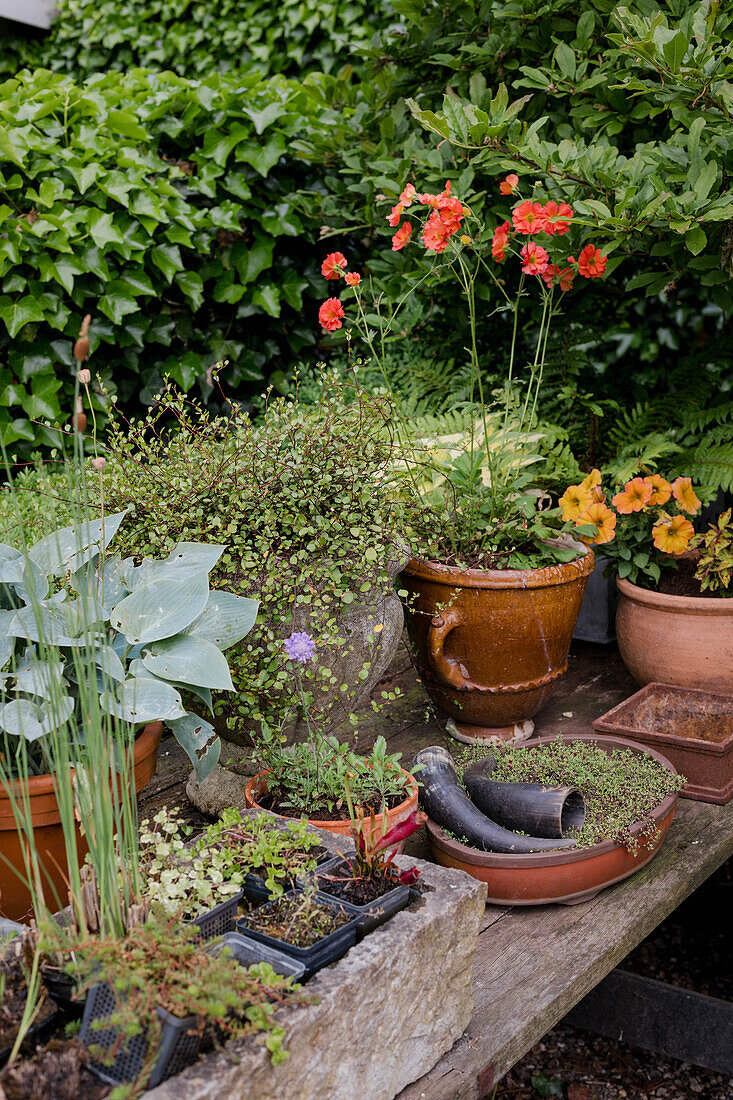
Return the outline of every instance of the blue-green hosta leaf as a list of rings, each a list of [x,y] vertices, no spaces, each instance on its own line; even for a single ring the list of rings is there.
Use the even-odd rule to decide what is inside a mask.
[[[30,641],[59,646],[79,646],[87,643],[96,635],[91,629],[95,621],[95,612],[99,610],[90,600],[84,601],[85,606],[81,606],[82,601],[70,601],[60,604],[50,601],[43,603],[36,603],[18,610],[14,615],[8,630],[9,635]],[[88,630],[84,630],[85,616]]]
[[[123,580],[121,575],[122,559],[118,556],[101,559],[98,557],[88,562],[73,575],[72,582],[76,592],[87,592],[93,594],[100,600],[107,615],[111,612],[112,608],[129,594],[129,589]]]
[[[15,649],[16,642],[16,638],[9,633],[10,625],[15,616],[16,612],[11,610],[0,610],[0,669],[4,668],[10,659]]]
[[[180,694],[170,685],[153,678],[131,677],[118,687],[115,693],[105,692],[100,697],[100,707],[109,714],[134,724],[140,724],[160,720],[170,721],[184,716],[186,712],[182,705]]]
[[[17,672],[15,679],[15,689],[29,694],[52,700],[67,693],[68,686],[64,678],[64,663],[60,660],[50,660],[43,662],[37,660],[28,667]]]
[[[74,714],[74,700],[67,695],[55,698],[53,702],[39,706],[29,700],[20,698],[7,703],[0,711],[0,726],[10,735],[24,738],[29,741],[34,741],[60,727]]]
[[[157,583],[166,580],[181,581],[203,573],[208,575],[227,547],[223,545],[186,542],[181,542],[173,549],[167,559],[160,561],[148,558],[144,558],[140,566],[135,567],[130,558],[123,562],[123,575],[129,587],[134,590],[146,584]]]
[[[120,602],[111,612],[110,621],[113,628],[120,631],[131,644],[142,644],[168,638],[184,630],[204,611],[209,593],[207,574],[200,573],[182,581],[164,580],[138,588]]]
[[[207,687],[214,690],[234,690],[229,669],[226,659],[221,652],[213,643],[190,633],[155,643],[147,651],[143,659],[144,666],[156,675],[166,680]]]
[[[176,681],[165,681],[181,692],[188,692],[196,696],[201,699],[213,715],[213,706],[212,693],[210,688],[200,686]],[[129,665],[129,672],[131,676],[158,679],[144,664],[142,659],[132,659]]]
[[[187,629],[186,633],[203,638],[223,650],[243,639],[250,631],[256,622],[259,606],[259,601],[245,597],[241,597],[228,592],[211,591],[203,614]]]
[[[198,783],[203,782],[219,760],[221,749],[221,742],[214,728],[210,723],[194,714],[189,713],[182,717],[167,723],[181,746],[190,758]]]
[[[125,670],[122,661],[112,646],[108,645],[100,645],[96,647],[95,656],[96,665],[102,670],[102,672],[117,682],[121,682],[125,680]]]
[[[96,553],[105,548],[114,536],[126,514],[126,510],[104,518],[104,534],[102,534],[102,520],[87,521],[77,526],[60,529],[43,538],[28,551],[29,555],[46,574],[59,575],[69,572],[75,572]]]

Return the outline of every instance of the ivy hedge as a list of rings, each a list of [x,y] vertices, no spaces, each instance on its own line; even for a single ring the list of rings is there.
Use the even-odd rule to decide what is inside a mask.
[[[224,379],[231,391],[246,383],[261,385],[268,360],[291,359],[313,345],[316,336],[303,301],[320,294],[320,275],[293,199],[300,188],[312,184],[309,166],[297,155],[298,136],[328,125],[329,112],[314,91],[283,78],[241,72],[190,82],[169,73],[136,72],[92,77],[82,85],[47,70],[26,71],[0,86],[0,426],[5,444],[21,451],[54,438],[39,422],[69,419],[72,388],[70,343],[85,312],[92,312],[92,366],[125,403],[133,394],[149,405],[168,372],[185,391],[197,382],[210,394],[206,371],[218,359],[230,360]]]

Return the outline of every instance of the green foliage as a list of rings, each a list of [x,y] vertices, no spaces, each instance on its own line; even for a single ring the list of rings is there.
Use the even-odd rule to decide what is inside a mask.
[[[201,781],[217,762],[220,746],[212,725],[184,708],[179,690],[194,693],[211,707],[211,690],[232,689],[232,680],[222,650],[244,636],[256,621],[257,601],[209,591],[208,574],[225,547],[182,542],[163,562],[145,558],[138,567],[132,558],[107,557],[105,552],[125,515],[124,510],[104,518],[51,532],[25,551],[0,543],[0,667],[8,667],[14,686],[2,688],[0,719],[6,753],[16,737],[43,748],[45,739],[71,722],[82,728],[88,723],[88,701],[82,689],[84,662],[95,664],[100,713],[134,727],[160,720],[166,721],[188,754]]]
[[[108,508],[129,508],[117,543],[124,552],[137,555],[168,553],[178,541],[220,540],[227,545],[212,574],[212,583],[240,596],[255,596],[261,604],[257,626],[231,653],[235,696],[215,695],[214,706],[220,730],[243,742],[262,719],[278,727],[295,717],[293,670],[282,644],[293,630],[306,630],[316,641],[317,658],[305,671],[307,701],[316,717],[326,707],[342,718],[348,713],[349,692],[337,683],[328,659],[350,643],[344,617],[353,602],[376,597],[374,626],[378,627],[378,587],[388,584],[387,565],[403,556],[398,540],[399,510],[390,475],[397,448],[390,425],[391,409],[389,399],[346,390],[337,380],[325,377],[317,404],[309,406],[282,399],[270,402],[258,425],[232,406],[229,417],[213,417],[175,391],[167,391],[145,421],[126,425],[120,421],[110,436],[110,460],[103,474]]]
[[[130,0],[121,8],[112,0],[60,0],[52,27],[42,43],[25,44],[18,34],[0,52],[0,73],[25,64],[47,67],[77,77],[115,70],[123,73],[135,67],[172,71],[184,77],[207,77],[212,71],[225,72],[248,66],[269,74],[297,75],[308,70],[330,71],[355,61],[355,49],[364,44],[389,21],[391,8],[388,3],[376,7],[363,0],[284,0],[276,6],[266,0],[185,0]]]
[[[133,398],[149,406],[168,372],[184,391],[196,386],[211,395],[210,367],[219,359],[228,359],[227,382],[230,387],[260,380],[269,357],[298,354],[315,340],[311,324],[299,316],[316,271],[299,217],[293,208],[293,193],[308,180],[306,168],[287,151],[299,134],[317,130],[328,113],[311,91],[286,79],[241,73],[189,82],[168,73],[107,74],[76,85],[71,79],[38,69],[0,85],[0,432],[5,445],[26,454],[34,443],[57,444],[57,434],[41,425],[70,419],[73,390],[70,344],[84,312],[93,311],[91,368],[126,404]],[[99,409],[107,402],[99,391],[93,399]]]
[[[700,558],[695,574],[703,591],[709,590],[717,596],[733,596],[733,589],[731,582],[733,575],[733,510],[729,509],[721,515],[715,524],[710,524],[707,531],[696,537],[691,546],[700,551]]]

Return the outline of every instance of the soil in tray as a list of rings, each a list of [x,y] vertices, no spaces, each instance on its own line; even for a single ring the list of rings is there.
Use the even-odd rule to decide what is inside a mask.
[[[718,698],[708,700],[682,695],[678,692],[665,692],[661,689],[656,689],[654,694],[642,700],[623,720],[624,724],[629,723],[631,727],[650,732],[668,734],[710,742],[721,743],[733,734],[733,697],[727,706]]]
[[[10,1100],[92,1100],[102,1100],[110,1095],[111,1087],[103,1084],[87,1070],[89,1056],[84,1046],[76,1039],[54,1039],[43,1048],[39,1048],[32,1056],[15,1062],[0,1074],[0,1094]]]
[[[301,817],[301,811],[291,806],[282,806],[282,802],[288,802],[288,793],[275,788],[264,794],[256,796],[258,805],[284,817]],[[338,808],[330,809],[324,804],[320,806],[317,802],[308,807],[307,816],[313,821],[344,821],[349,819],[349,812],[346,804]],[[372,810],[376,815],[383,811],[384,803],[380,794],[376,793],[368,799],[362,801],[361,805],[367,818]],[[389,811],[408,799],[410,793],[407,789],[402,793],[389,797],[385,801]]]
[[[27,987],[22,958],[9,954],[0,961],[0,983],[4,983],[4,988],[0,987],[2,994],[0,998],[0,1051],[13,1046],[24,1011],[27,997]],[[42,985],[39,997],[40,1006],[33,1024],[41,1024],[51,1016],[55,1010]]]
[[[255,931],[300,948],[310,948],[328,935],[347,924],[354,919],[354,914],[341,909],[322,904],[313,898],[301,894],[293,896],[284,896],[253,911],[246,916],[246,924]]]
[[[349,877],[349,865],[338,865],[318,877],[318,888],[336,898],[354,905],[361,906],[370,904],[400,885],[399,873],[392,868],[388,872],[370,877]]]

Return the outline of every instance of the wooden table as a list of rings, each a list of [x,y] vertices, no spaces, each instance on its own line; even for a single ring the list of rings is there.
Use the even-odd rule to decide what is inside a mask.
[[[487,906],[474,967],[475,1013],[466,1033],[430,1073],[401,1092],[399,1100],[489,1100],[496,1081],[581,1000],[606,979],[595,1002],[584,1001],[581,1020],[603,1029],[604,1009],[619,1008],[619,986],[627,979],[614,967],[733,854],[733,801],[726,808],[680,799],[678,812],[659,854],[637,874],[580,905],[517,909]],[[634,692],[635,687],[614,647],[575,643],[567,674],[536,724],[537,733],[590,732],[591,721]],[[392,752],[401,752],[407,765],[416,750],[432,743],[455,748],[428,710],[426,698],[405,655],[400,656],[375,694],[398,687],[402,696],[376,716],[367,711],[359,736],[359,747],[367,747],[382,732]],[[702,1049],[706,1040],[733,1050],[733,1005],[729,1017],[714,999],[691,994],[670,1013],[678,1021],[677,1038],[655,1038],[659,1050],[687,1037],[694,1053]],[[189,770],[176,744],[165,741],[157,776],[141,797],[141,812],[154,812],[160,805],[186,801],[183,789]],[[408,851],[417,856],[429,856],[424,836],[408,840]],[[694,1035],[694,1022],[705,1018],[705,1035]],[[649,1046],[642,1028],[635,1040]],[[626,1027],[625,1036],[633,1042],[633,1027]],[[692,1061],[689,1050],[680,1049],[680,1055]]]

